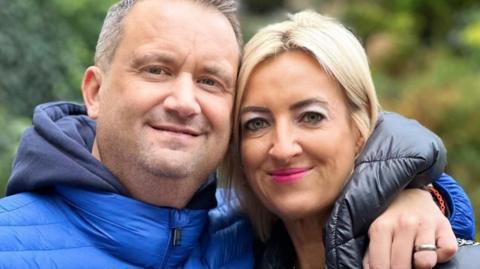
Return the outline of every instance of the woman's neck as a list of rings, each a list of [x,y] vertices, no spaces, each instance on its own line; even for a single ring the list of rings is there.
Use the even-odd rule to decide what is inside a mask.
[[[320,268],[323,269],[325,265],[325,250],[323,240],[323,229],[326,219],[318,216],[316,216],[311,218],[291,221],[284,221],[284,224],[291,239],[295,249],[297,257],[297,268],[308,269]]]

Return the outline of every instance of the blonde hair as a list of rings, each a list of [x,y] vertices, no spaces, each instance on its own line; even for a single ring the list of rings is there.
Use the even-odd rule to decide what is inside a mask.
[[[238,197],[241,207],[249,217],[260,238],[264,240],[269,239],[271,227],[276,217],[264,207],[251,188],[247,181],[241,165],[240,150],[240,138],[239,111],[245,88],[252,71],[262,62],[286,51],[297,50],[305,51],[318,61],[325,71],[335,79],[344,91],[351,114],[353,124],[357,127],[362,138],[366,141],[374,128],[379,110],[379,106],[368,63],[367,57],[362,46],[353,34],[336,20],[308,10],[290,16],[287,20],[264,27],[245,45],[235,102],[233,114],[233,127],[232,140],[226,157],[219,169],[219,174],[223,184],[229,187],[232,195]]]

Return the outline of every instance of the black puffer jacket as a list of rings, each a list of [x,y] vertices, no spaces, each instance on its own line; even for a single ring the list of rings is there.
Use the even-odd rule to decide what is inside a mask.
[[[367,233],[369,225],[386,209],[394,195],[407,186],[414,187],[423,186],[439,176],[445,165],[446,154],[443,144],[437,136],[425,129],[419,128],[419,124],[415,121],[406,119],[393,113],[384,113],[380,119],[376,129],[356,163],[356,167],[351,180],[344,189],[343,193],[337,200],[325,229],[326,264],[328,269],[341,268],[362,268],[362,261],[368,242]],[[447,263],[438,265],[436,269],[480,269],[480,245],[472,241],[464,240],[459,240],[459,250],[455,257]]]
[[[395,195],[407,186],[415,187],[424,186],[442,173],[446,163],[446,152],[442,142],[437,136],[419,125],[416,121],[410,120],[393,113],[383,113],[378,121],[376,130],[369,139],[364,150],[357,160],[355,170],[350,181],[335,204],[325,229],[326,264],[328,269],[337,268],[362,268],[362,261],[368,242],[368,227],[387,207]]]
[[[382,113],[379,119],[375,130],[369,139],[362,153],[357,160],[354,172],[351,179],[334,205],[330,218],[325,227],[325,236],[326,264],[328,269],[343,268],[362,268],[362,259],[368,243],[367,231],[370,224],[375,219],[385,210],[395,195],[407,186],[424,186],[442,173],[446,163],[446,151],[440,139],[434,134],[423,127],[416,121],[407,119],[394,113]],[[292,268],[295,260],[295,251],[283,225],[279,222],[273,229],[271,238],[265,245],[261,245],[257,253],[256,268]]]

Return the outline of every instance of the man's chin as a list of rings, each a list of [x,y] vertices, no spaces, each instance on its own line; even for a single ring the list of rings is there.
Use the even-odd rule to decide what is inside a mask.
[[[166,152],[156,158],[148,157],[142,162],[145,167],[150,173],[160,177],[175,179],[189,178],[194,174],[196,169],[194,169],[197,160],[193,159],[189,156],[184,156],[184,154],[174,154]]]
[[[156,137],[151,137],[152,144],[156,147],[160,147],[162,151],[174,151],[172,152],[178,151],[182,152],[196,150],[194,149],[205,143],[204,142],[205,136],[194,136],[169,132],[155,130]]]

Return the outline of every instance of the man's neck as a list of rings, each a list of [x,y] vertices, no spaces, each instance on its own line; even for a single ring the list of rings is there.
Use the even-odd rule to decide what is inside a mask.
[[[135,178],[129,177],[128,181],[126,178],[120,179],[121,182],[129,192],[132,197],[136,199],[152,205],[175,208],[179,209],[187,207],[186,206],[200,186],[194,183],[199,182],[198,180],[184,179],[162,179],[155,177],[138,175]]]
[[[130,196],[136,199],[149,204],[157,206],[177,208],[178,209],[185,208],[193,196],[205,181],[207,177],[201,178],[201,175],[195,175],[199,178],[169,178],[165,176],[159,176],[148,172],[148,169],[136,169],[137,164],[123,162],[123,165],[119,165],[118,162],[102,159],[98,149],[97,143],[95,140],[92,152],[93,156],[105,165],[118,179],[125,188]],[[128,167],[131,169],[124,169]]]

